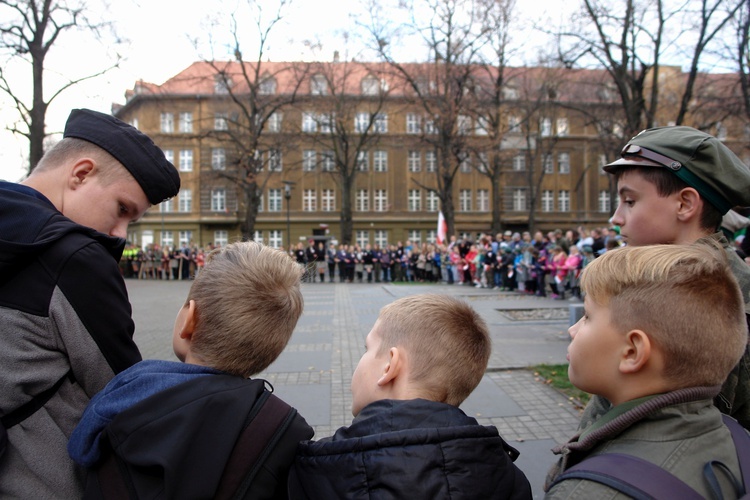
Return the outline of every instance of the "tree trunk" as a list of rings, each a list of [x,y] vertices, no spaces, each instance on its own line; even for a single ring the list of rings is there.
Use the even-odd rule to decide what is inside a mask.
[[[353,179],[343,179],[342,186],[342,203],[340,215],[340,243],[349,244],[352,242],[353,232],[352,201],[351,202],[352,194]]]
[[[502,206],[501,187],[501,161],[498,153],[494,153],[493,165],[491,173],[492,195],[492,221],[491,230],[493,235],[499,234],[502,230],[501,210]]]
[[[252,241],[254,238],[254,227],[257,219],[259,200],[257,183],[253,182],[252,183],[242,186],[244,197],[244,219],[241,224],[242,240],[245,241]]]

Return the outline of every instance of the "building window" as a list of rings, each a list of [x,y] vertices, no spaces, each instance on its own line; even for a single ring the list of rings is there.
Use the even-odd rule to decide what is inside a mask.
[[[160,129],[162,133],[174,133],[174,117],[172,113],[162,112],[160,120]]]
[[[216,212],[223,212],[227,211],[226,200],[226,190],[223,188],[218,188],[211,191],[211,211]]]
[[[180,133],[192,133],[193,129],[193,116],[191,112],[181,112],[179,115],[179,129]]]
[[[471,190],[467,189],[461,189],[459,193],[459,211],[463,212],[467,212],[472,210],[472,201]]]
[[[320,132],[326,134],[330,134],[334,131],[335,119],[335,113],[324,113],[318,115],[318,119],[320,126]]]
[[[511,115],[508,118],[508,128],[509,132],[520,132],[520,130],[521,120],[519,116]]]
[[[486,189],[479,189],[477,192],[477,211],[482,212],[489,212],[489,191]]]
[[[373,132],[382,134],[388,132],[388,115],[385,113],[377,113],[374,117],[373,128]]]
[[[387,151],[383,150],[375,150],[373,153],[373,170],[376,172],[383,172],[387,171],[388,164],[387,159]]]
[[[378,95],[380,90],[380,83],[378,79],[371,75],[369,75],[362,79],[361,84],[361,91],[363,95],[367,95],[372,96]]]
[[[407,234],[408,234],[408,238],[413,244],[413,245],[417,246],[421,245],[422,238],[421,237],[421,231],[419,230],[409,230]]]
[[[431,244],[435,244],[437,240],[437,231],[433,229],[427,231],[427,236],[426,241]]]
[[[379,212],[385,212],[388,208],[388,204],[387,191],[383,189],[375,190],[374,201],[374,211]]]
[[[213,242],[215,246],[219,247],[223,247],[228,245],[228,231],[224,230],[215,230],[214,235]]]
[[[570,174],[570,153],[559,153],[558,158],[558,170],[560,174]]]
[[[326,150],[321,152],[321,167],[322,171],[331,172],[335,170],[335,159],[333,150]]]
[[[321,201],[322,205],[321,207],[322,211],[329,212],[335,211],[335,191],[332,189],[323,189],[322,194]]]
[[[569,132],[569,128],[568,119],[564,117],[557,119],[557,135],[563,137],[568,136]]]
[[[303,171],[314,171],[316,167],[316,150],[303,150]]]
[[[280,172],[282,169],[282,154],[281,150],[277,149],[270,149],[268,159],[269,166],[269,170],[273,172]]]
[[[406,116],[406,134],[421,134],[421,120],[419,115],[412,113],[408,113]]]
[[[369,156],[367,151],[359,151],[357,154],[357,169],[360,171],[368,171],[369,167]]]
[[[426,207],[427,211],[432,212],[437,212],[439,208],[439,198],[436,192],[432,191],[428,191],[427,194]]]
[[[607,158],[606,154],[599,154],[598,159],[599,171],[600,175],[607,175],[607,173],[603,168],[604,166],[608,164]]]
[[[513,207],[513,211],[527,211],[526,190],[523,188],[514,188],[512,198]]]
[[[161,246],[164,248],[169,249],[174,246],[174,237],[172,231],[162,231],[161,236]]]
[[[411,172],[419,172],[421,169],[421,152],[417,150],[408,150],[408,158],[407,162],[408,166],[408,170]]]
[[[541,119],[539,124],[541,137],[548,137],[552,135],[552,120],[546,117]]]
[[[512,167],[513,171],[526,171],[526,160],[525,155],[521,154],[513,156]]]
[[[365,212],[369,211],[369,191],[366,189],[359,189],[356,193],[355,210],[359,212]]]
[[[268,212],[280,212],[282,209],[282,194],[280,188],[268,189]]]
[[[611,208],[611,202],[610,195],[609,191],[605,190],[601,190],[599,194],[598,202],[599,208],[599,212],[604,213],[609,213]]]
[[[256,230],[255,232],[254,230],[253,241],[254,241],[262,244],[264,240],[263,239],[262,231]]]
[[[222,73],[217,74],[214,78],[214,92],[217,94],[224,95],[228,94],[231,86],[231,81],[226,73]]]
[[[369,244],[369,231],[363,230],[357,230],[356,233],[356,244],[363,248],[367,245]]]
[[[212,157],[211,164],[213,170],[226,170],[226,154],[224,148],[212,148]]]
[[[163,150],[163,151],[168,162],[174,165],[174,151],[172,150]]]
[[[570,212],[570,194],[568,190],[560,190],[558,193],[558,206],[559,212]]]
[[[437,158],[436,151],[430,150],[425,152],[425,156],[426,172],[435,172],[437,169]]]
[[[173,210],[173,203],[172,199],[168,199],[163,201],[159,204],[159,209],[160,213],[171,213]]]
[[[192,212],[192,191],[189,189],[184,189],[179,191],[178,198],[178,212]]]
[[[183,172],[191,172],[193,169],[193,150],[181,150],[180,153],[179,170]]]
[[[317,200],[316,191],[313,189],[305,189],[303,192],[303,211],[307,211],[309,212],[317,210]]]
[[[264,212],[265,210],[265,195],[261,194],[258,199],[258,204],[257,206],[258,212]]]
[[[188,230],[184,231],[180,231],[179,234],[179,243],[180,247],[189,245],[193,240],[192,233],[192,231]]]
[[[325,76],[320,74],[316,74],[311,77],[310,82],[310,90],[312,95],[328,95],[328,85]]]
[[[479,152],[477,155],[478,160],[477,169],[479,172],[486,175],[489,171],[489,160],[487,152]]]
[[[471,130],[471,117],[464,115],[458,115],[457,118],[456,125],[457,131],[459,135],[468,135]]]
[[[421,190],[417,189],[410,189],[408,192],[408,211],[412,212],[421,210]]]
[[[355,115],[355,122],[354,124],[356,133],[361,134],[367,132],[368,128],[370,124],[370,114],[365,112],[360,112]]]
[[[385,247],[388,243],[388,234],[387,230],[376,230],[375,233],[375,244],[379,246],[381,248],[385,248]]]
[[[554,196],[552,190],[544,190],[542,194],[541,200],[542,210],[544,212],[552,212],[554,208]]]
[[[491,124],[486,116],[478,116],[476,119],[476,124],[475,131],[476,135],[487,136],[491,128]]]
[[[309,133],[313,133],[317,131],[317,125],[316,114],[311,112],[302,112],[302,132]]]
[[[282,230],[269,230],[268,246],[275,248],[280,248],[283,243],[282,234]]]
[[[276,93],[276,89],[277,85],[276,80],[272,77],[264,77],[261,81],[258,87],[258,94],[263,95],[272,95]]]
[[[268,132],[275,133],[281,132],[281,127],[283,114],[280,112],[273,112],[268,118],[266,124]]]
[[[427,135],[431,135],[436,134],[438,133],[438,129],[433,118],[425,118],[424,123],[424,133]]]
[[[224,131],[228,130],[228,113],[216,113],[214,117],[214,130],[219,131]]]
[[[503,87],[502,90],[502,94],[504,99],[509,100],[517,100],[519,97],[519,91],[517,88],[513,87]]]
[[[554,173],[554,162],[553,158],[551,154],[545,154],[542,159],[543,163],[543,170],[544,174],[550,174]]]
[[[471,173],[471,164],[470,157],[469,153],[465,152],[461,152],[459,155],[459,168],[462,173]]]

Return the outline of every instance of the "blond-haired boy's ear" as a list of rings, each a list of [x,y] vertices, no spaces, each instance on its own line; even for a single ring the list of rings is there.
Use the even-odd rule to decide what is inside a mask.
[[[700,217],[702,206],[702,200],[697,190],[691,187],[687,187],[678,192],[678,200],[680,204],[678,209],[677,216],[680,220],[685,221]]]
[[[403,362],[403,357],[401,351],[396,347],[390,347],[388,355],[388,363],[385,365],[383,373],[377,382],[377,385],[381,387],[393,382],[398,376],[402,368]]]
[[[620,372],[624,374],[633,374],[642,370],[652,358],[652,344],[650,339],[646,333],[640,330],[631,330],[625,334],[625,344],[619,367]]]
[[[193,335],[196,323],[196,309],[195,300],[191,299],[188,303],[184,305],[185,311],[184,315],[182,316],[183,320],[182,325],[179,326],[179,335],[181,339],[192,340]]]

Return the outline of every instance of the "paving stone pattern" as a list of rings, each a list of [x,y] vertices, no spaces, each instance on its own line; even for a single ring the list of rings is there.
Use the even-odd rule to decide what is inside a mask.
[[[527,367],[541,363],[564,363],[568,341],[568,302],[457,285],[427,284],[365,284],[315,283],[303,285],[305,310],[285,351],[267,370],[256,377],[267,379],[274,386],[276,394],[297,408],[313,427],[318,438],[330,435],[338,428],[351,423],[351,376],[364,350],[364,339],[376,320],[380,308],[399,297],[419,293],[442,293],[457,296],[469,301],[489,324],[494,349],[486,374],[478,387],[461,408],[482,424],[496,426],[504,439],[522,452],[517,463],[531,481],[536,499],[543,496],[541,488],[545,473],[555,459],[549,449],[573,436],[578,423],[579,412],[566,397],[541,382]],[[135,339],[146,359],[175,359],[170,346],[174,317],[187,296],[190,281],[146,281],[128,280],[128,285],[136,328]]]

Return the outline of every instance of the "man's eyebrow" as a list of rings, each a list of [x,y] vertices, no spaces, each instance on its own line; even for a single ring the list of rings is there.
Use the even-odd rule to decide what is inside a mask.
[[[632,193],[636,191],[628,186],[623,186],[618,189],[618,194],[622,195],[623,194]]]

